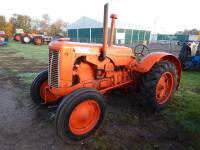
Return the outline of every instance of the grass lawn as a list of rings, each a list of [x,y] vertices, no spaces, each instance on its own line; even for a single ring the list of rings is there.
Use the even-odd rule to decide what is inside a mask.
[[[193,141],[194,148],[199,148],[200,146],[200,72],[183,72],[180,87],[178,91],[175,95],[174,98],[167,109],[166,109],[161,113],[165,114],[165,116],[179,124],[190,137]],[[31,44],[22,44],[17,42],[11,41],[8,46],[3,49],[5,49],[17,52],[16,56],[17,55],[23,57],[26,59],[34,59],[37,61],[46,62],[47,64],[48,56],[48,47],[47,45],[39,46],[35,46]],[[17,74],[17,75],[25,84],[30,85],[33,79],[37,74],[33,73],[20,73],[22,74]]]
[[[25,59],[32,59],[42,63],[47,63],[48,61],[48,45],[46,45],[36,46],[32,44],[23,44],[20,42],[16,42],[12,40],[11,39],[8,45],[9,46],[6,46],[2,47],[3,50],[6,50],[10,52],[15,52],[17,53],[13,55],[16,56],[23,57]],[[37,76],[37,73],[31,73],[27,72],[29,73],[19,73],[15,75],[21,79],[25,84],[30,85],[35,77]],[[0,49],[1,50],[1,46]]]
[[[16,42],[11,40],[9,44],[7,45],[9,46],[5,46],[4,49],[8,49],[9,51],[11,50],[18,53],[16,54],[21,57],[24,57],[26,59],[35,59],[42,62],[47,62],[48,60],[48,45],[34,46],[36,45],[30,44],[23,44],[20,42]]]
[[[180,87],[174,98],[169,106],[163,113],[167,114],[167,117],[174,120],[183,127],[193,140],[193,144],[195,148],[199,148],[200,146],[200,72],[183,72]]]

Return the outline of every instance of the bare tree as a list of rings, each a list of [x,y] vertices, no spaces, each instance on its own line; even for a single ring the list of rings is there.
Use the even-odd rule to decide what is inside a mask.
[[[20,28],[24,30],[24,32],[31,32],[31,18],[28,16],[27,15],[13,14],[12,18],[11,16],[9,23],[10,21],[14,26],[15,30],[17,28]]]
[[[44,33],[46,32],[48,35],[50,31],[50,16],[47,14],[43,14],[42,16],[42,20],[40,20],[40,31]]]
[[[40,20],[38,19],[32,19],[31,25],[32,29],[32,32],[35,33],[39,33],[41,29],[40,24]]]
[[[57,21],[52,24],[51,23],[50,31],[51,35],[56,36],[60,35],[61,36],[66,36],[67,34],[67,29],[68,23],[67,23],[64,21],[60,19],[57,20]]]

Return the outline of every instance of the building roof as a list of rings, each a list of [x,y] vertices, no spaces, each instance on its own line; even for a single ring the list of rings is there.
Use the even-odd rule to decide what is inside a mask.
[[[69,24],[68,29],[76,29],[91,28],[103,28],[103,23],[87,17],[84,16],[82,17],[73,23]],[[138,25],[137,25],[130,23],[124,22],[117,20],[116,23],[116,28],[130,29],[141,30],[149,30],[150,32],[150,29],[144,26]],[[109,21],[109,27],[110,25],[110,19]]]
[[[102,23],[90,18],[84,16],[82,17],[73,23],[69,24],[68,29],[72,29],[87,28],[102,28],[103,26],[103,24]]]

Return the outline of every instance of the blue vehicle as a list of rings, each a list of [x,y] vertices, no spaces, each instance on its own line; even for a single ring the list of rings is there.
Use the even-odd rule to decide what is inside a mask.
[[[191,47],[188,43],[183,43],[183,47],[182,47],[180,52],[179,55],[179,59],[181,63],[183,71],[184,70],[200,70],[200,44],[198,44],[197,48],[194,52]]]
[[[4,31],[0,31],[0,46],[4,46],[8,44],[8,37],[5,33]]]

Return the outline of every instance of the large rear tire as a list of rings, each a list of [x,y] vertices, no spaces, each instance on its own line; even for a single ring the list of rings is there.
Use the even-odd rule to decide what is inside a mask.
[[[98,129],[102,122],[104,118],[105,114],[105,109],[104,98],[101,93],[94,89],[86,88],[82,88],[75,91],[63,98],[61,103],[57,111],[56,118],[56,127],[58,135],[60,136],[62,140],[69,143],[72,142],[77,142],[81,141],[90,136]]]
[[[142,81],[140,88],[141,97],[143,98],[144,105],[149,107],[154,111],[159,111],[163,109],[166,106],[173,96],[174,93],[176,89],[177,81],[177,70],[174,64],[168,61],[162,61],[157,63],[153,66],[153,67],[150,72],[149,72],[143,76]]]
[[[48,88],[48,70],[47,70],[40,72],[37,77],[36,77],[32,83],[30,91],[30,95],[34,103],[39,106],[43,106],[57,103],[58,101],[59,103],[59,97],[56,96],[48,90],[44,90],[47,88]],[[46,104],[45,102],[45,97],[47,102]]]
[[[21,37],[21,42],[25,44],[27,44],[31,43],[31,37],[27,34],[23,35]]]
[[[41,36],[38,36],[34,37],[33,41],[34,45],[42,45],[44,42],[42,37]]]

